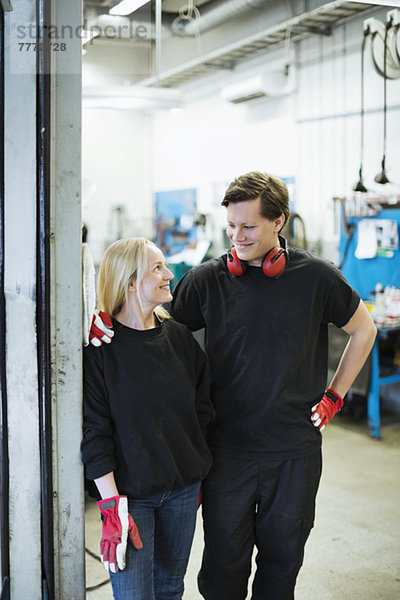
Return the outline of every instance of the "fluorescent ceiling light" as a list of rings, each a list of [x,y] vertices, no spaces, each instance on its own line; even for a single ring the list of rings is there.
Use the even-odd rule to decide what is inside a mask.
[[[145,99],[135,98],[117,97],[112,98],[83,98],[83,107],[86,108],[118,109],[128,109],[130,110],[150,108],[147,101]]]
[[[182,96],[180,91],[162,88],[144,88],[137,86],[110,86],[106,88],[86,87],[83,88],[83,106],[86,108],[97,108],[149,110],[168,110],[172,108],[176,108],[182,105]]]
[[[149,0],[122,0],[120,3],[110,9],[109,13],[113,15],[117,15],[124,16],[128,15],[132,13],[144,5],[148,3]]]

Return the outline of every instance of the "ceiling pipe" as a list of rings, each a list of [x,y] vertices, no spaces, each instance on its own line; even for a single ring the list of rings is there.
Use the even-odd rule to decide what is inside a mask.
[[[208,10],[204,9],[201,13],[199,18],[187,20],[183,19],[181,22],[181,27],[177,26],[177,21],[179,17],[175,20],[175,25],[174,30],[179,29],[179,33],[186,36],[195,35],[203,32],[235,18],[239,17],[254,10],[265,7],[266,0],[224,0],[213,6]]]
[[[172,32],[184,36],[194,36],[250,12],[264,7],[271,0],[221,0],[210,8],[200,12],[194,5],[192,11],[185,10],[190,8],[190,3],[182,8],[178,17],[172,19],[170,13],[162,13],[162,38],[170,37]],[[98,34],[107,36],[107,28],[109,27],[119,31],[118,38],[127,38],[132,37],[131,30],[144,25],[147,30],[147,38],[155,40],[157,36],[154,22],[135,23],[131,18],[107,14],[96,15],[95,11],[88,9],[85,13],[86,29],[96,29]]]

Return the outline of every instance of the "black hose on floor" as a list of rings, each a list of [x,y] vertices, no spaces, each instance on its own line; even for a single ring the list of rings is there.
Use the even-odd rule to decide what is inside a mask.
[[[111,582],[110,581],[109,579],[107,579],[98,584],[91,586],[86,587],[86,591],[88,592],[93,591]],[[85,547],[85,552],[90,556],[99,562],[101,562],[101,560],[98,555],[90,550],[89,548]]]

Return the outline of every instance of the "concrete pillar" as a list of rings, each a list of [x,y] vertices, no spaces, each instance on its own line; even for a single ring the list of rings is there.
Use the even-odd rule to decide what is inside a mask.
[[[5,14],[5,71],[4,75],[5,157],[5,236],[4,285],[6,312],[6,358],[9,469],[10,563],[10,593],[12,600],[39,600],[53,597],[52,589],[47,593],[43,584],[42,562],[41,483],[43,486],[41,455],[40,405],[38,379],[37,290],[37,154],[38,129],[37,112],[38,71],[37,48],[33,47],[39,9],[45,3],[19,0]],[[47,401],[51,405],[50,439],[52,450],[50,489],[45,491],[52,496],[54,517],[51,529],[54,536],[54,600],[83,600],[85,596],[84,565],[84,500],[82,470],[79,448],[81,437],[81,288],[80,140],[81,132],[81,40],[78,33],[82,22],[81,0],[51,0],[49,4],[53,31],[59,26],[58,36],[52,42],[65,45],[51,47],[50,141],[50,178],[49,182],[50,230],[47,235],[50,246],[50,271],[47,283],[50,295],[50,343],[51,386]]]
[[[13,11],[5,13],[5,254],[5,287],[7,327],[6,332],[6,362],[9,451],[9,465],[10,571],[11,597],[16,600],[41,598],[40,504],[40,468],[36,336],[36,91],[36,55],[28,52],[24,58],[24,72],[12,69],[12,46],[16,40],[16,28],[27,20],[35,24],[35,4],[26,0],[15,4]]]
[[[81,223],[81,63],[82,51],[80,39],[75,33],[82,24],[82,9],[80,0],[55,0],[54,21],[61,33],[64,24],[65,34],[58,42],[66,44],[66,50],[53,54],[54,65],[52,118],[52,147],[53,159],[51,241],[52,285],[52,342],[53,432],[54,446],[53,475],[55,496],[54,513],[56,517],[54,524],[56,600],[81,600],[85,599],[84,498],[82,467],[80,456],[80,443],[82,435],[82,410],[81,365],[82,336]],[[74,33],[71,40],[69,25]]]

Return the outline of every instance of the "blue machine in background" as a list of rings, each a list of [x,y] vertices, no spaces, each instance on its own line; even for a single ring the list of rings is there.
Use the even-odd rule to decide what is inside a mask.
[[[340,252],[342,272],[351,285],[358,291],[364,300],[370,300],[374,297],[370,295],[374,292],[377,282],[381,283],[383,287],[390,286],[400,287],[400,248],[394,249],[386,255],[377,255],[372,258],[360,259],[356,257],[356,250],[359,240],[358,238],[360,222],[365,219],[376,221],[378,219],[383,219],[397,222],[398,229],[400,224],[400,208],[398,209],[383,209],[379,211],[373,216],[346,216],[347,226],[350,230],[347,236],[345,230],[345,224],[341,222],[341,231],[339,248]]]
[[[194,266],[205,260],[210,246],[210,241],[204,239],[200,233],[206,222],[206,216],[197,213],[197,192],[195,188],[179,190],[163,191],[155,193],[156,223],[156,229],[155,242],[162,250],[166,258],[168,267],[174,275],[173,288],[184,274]]]
[[[347,216],[342,220],[339,246],[342,272],[351,285],[358,291],[364,300],[375,300],[374,292],[377,284],[400,288],[400,251],[398,243],[398,234],[400,222],[400,208],[381,208],[372,216]],[[399,346],[400,320],[395,319],[390,324],[387,320],[377,323],[378,334],[372,350],[370,359],[365,368],[370,370],[367,403],[368,421],[372,437],[379,438],[381,433],[380,422],[380,387],[385,384],[400,383],[400,371],[392,355],[386,355],[382,348],[389,340],[394,347]],[[366,223],[361,223],[365,219],[371,220],[372,229],[374,224],[379,228],[380,220],[392,221],[388,230],[395,231],[397,239],[391,239],[378,245],[375,256],[368,258],[357,258],[357,250],[359,243],[360,231]],[[395,335],[393,340],[388,339]]]
[[[197,233],[195,219],[197,195],[197,191],[195,188],[157,192],[155,196],[156,222],[156,231],[155,242],[163,251],[166,257],[171,256],[180,252],[190,244],[195,244],[197,237]]]

